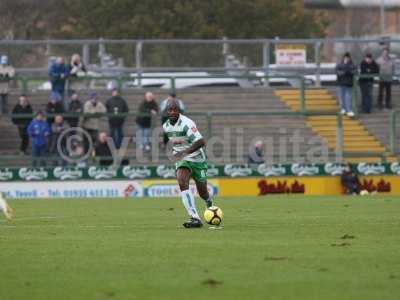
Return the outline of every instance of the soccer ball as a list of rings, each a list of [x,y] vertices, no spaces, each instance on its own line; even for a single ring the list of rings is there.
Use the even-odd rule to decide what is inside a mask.
[[[369,195],[369,192],[366,190],[361,190],[360,193],[361,196]]]
[[[223,217],[223,213],[221,209],[219,207],[215,206],[210,206],[212,207],[207,208],[204,213],[204,218],[207,223],[211,225],[215,225],[219,226],[222,221]]]

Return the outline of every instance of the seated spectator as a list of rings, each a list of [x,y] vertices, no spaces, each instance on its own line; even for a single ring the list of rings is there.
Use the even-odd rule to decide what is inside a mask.
[[[69,75],[68,68],[65,64],[63,58],[61,57],[57,57],[55,62],[51,64],[51,65],[49,69],[49,77],[51,82],[52,90],[53,92],[57,93],[61,96],[61,100],[65,99],[64,98],[65,82]]]
[[[150,138],[150,132],[152,124],[152,117],[158,113],[158,106],[155,100],[153,93],[147,91],[144,99],[139,106],[138,112],[138,116],[136,117],[137,131],[136,135],[137,143],[137,147],[142,150],[150,151],[151,147]]]
[[[32,142],[32,150],[33,166],[35,167],[39,165],[44,166],[46,165],[45,156],[46,158],[48,147],[48,141],[51,134],[50,129],[48,124],[45,120],[44,113],[41,111],[39,111],[29,125],[27,129],[28,134]]]
[[[54,116],[56,114],[60,114],[64,113],[64,107],[61,101],[61,98],[59,94],[57,93],[52,92],[50,95],[49,101],[46,107],[46,114],[50,114],[53,115],[53,116],[49,116],[47,117],[47,121],[49,124],[50,127],[53,122],[54,122]]]
[[[89,143],[95,144],[96,143],[99,131],[99,120],[102,116],[98,114],[102,114],[106,113],[106,108],[102,102],[98,101],[98,97],[97,93],[93,92],[90,96],[90,100],[87,101],[84,106],[84,116],[82,122],[82,128],[88,132],[91,138],[91,141],[87,141],[85,147],[86,152],[89,148]]]
[[[120,114],[124,114],[129,112],[128,106],[126,102],[119,94],[118,90],[115,87],[112,91],[112,97],[108,99],[106,103],[107,113],[117,115],[117,116],[109,116],[108,118],[110,131],[110,135],[114,142],[117,149],[119,149],[121,145],[123,138],[123,127],[126,117],[127,116],[118,116]]]
[[[180,99],[178,99],[175,93],[171,93],[168,97],[161,102],[160,106],[161,124],[164,124],[168,119],[167,111],[166,109],[168,101],[168,100],[172,99],[176,99],[177,100],[179,105],[179,109],[180,113],[184,113],[185,109],[185,107],[183,101]],[[164,133],[163,136],[163,143],[165,146],[168,142],[168,137],[166,133]]]
[[[55,115],[54,121],[51,126],[51,130],[52,134],[50,140],[49,151],[51,155],[55,157],[55,158],[54,162],[55,166],[61,165],[65,165],[67,163],[61,159],[61,155],[60,151],[65,154],[66,153],[66,139],[63,139],[60,144],[61,149],[58,148],[58,140],[62,133],[68,129],[69,127],[64,120],[63,116],[59,115]]]
[[[79,54],[73,54],[71,58],[71,61],[69,67],[69,75],[72,77],[80,77],[86,75],[87,71],[86,68],[82,62]]]
[[[98,164],[98,165],[103,166],[108,166],[113,164],[113,160],[111,150],[109,146],[107,141],[108,137],[106,133],[104,132],[100,132],[98,137],[98,141],[95,148],[95,157]]]
[[[8,64],[8,58],[6,55],[2,55],[0,59],[0,110],[2,114],[7,114],[8,112],[8,96],[10,84],[10,82],[15,75],[15,70],[12,66]]]
[[[84,168],[88,166],[87,162],[85,158],[85,151],[84,146],[79,143],[74,144],[76,145],[72,145],[71,150],[70,148],[69,156],[72,160],[74,163],[73,167],[74,166],[80,168]]]
[[[28,126],[32,120],[33,109],[29,103],[27,98],[24,94],[19,97],[19,103],[15,105],[12,111],[13,116],[12,117],[12,122],[17,126],[19,135],[21,142],[19,149],[20,153],[27,154],[27,148],[29,144],[29,136],[27,130]],[[27,115],[22,117],[17,115]]]
[[[256,141],[252,147],[249,152],[248,159],[248,163],[251,164],[260,164],[264,163],[263,146],[263,142],[259,140],[260,141]]]
[[[358,175],[354,173],[350,165],[348,165],[343,172],[341,176],[341,183],[344,189],[345,193],[349,195],[358,194],[360,190],[360,183],[358,177]]]
[[[83,105],[79,98],[78,94],[74,92],[71,96],[71,97],[67,113],[72,114],[76,114],[76,116],[68,116],[65,120],[69,123],[70,127],[78,127],[79,123],[80,116],[79,116],[83,111]]]

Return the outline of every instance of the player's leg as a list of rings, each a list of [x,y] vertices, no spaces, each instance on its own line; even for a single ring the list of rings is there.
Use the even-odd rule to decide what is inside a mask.
[[[191,218],[189,221],[184,223],[183,226],[187,228],[193,228],[202,226],[202,224],[195,205],[195,200],[193,195],[189,188],[189,183],[191,175],[191,169],[182,166],[177,168],[176,174],[181,193],[182,202],[188,213]]]
[[[197,181],[195,180],[197,190],[200,197],[205,201],[206,207],[210,208],[213,204],[213,200],[210,194],[209,193],[207,186],[207,181]]]
[[[4,216],[5,214],[6,219],[10,221],[12,219],[12,215],[13,211],[6,201],[3,197],[1,193],[0,194],[0,212],[3,212]]]
[[[208,191],[207,184],[207,165],[205,162],[201,163],[193,162],[192,164],[191,162],[192,172],[192,178],[194,179],[199,196],[204,200],[207,207],[211,207],[213,205],[213,201],[211,196]]]

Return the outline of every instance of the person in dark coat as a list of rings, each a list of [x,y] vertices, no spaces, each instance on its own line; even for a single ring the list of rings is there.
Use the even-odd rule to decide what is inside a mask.
[[[76,116],[68,116],[65,120],[69,123],[70,127],[78,127],[80,118],[79,116],[83,111],[83,103],[81,102],[77,93],[73,93],[71,96],[69,105],[67,113],[72,114],[76,114]]]
[[[55,62],[50,66],[49,71],[49,76],[53,92],[58,93],[61,97],[62,100],[64,96],[65,84],[65,82],[69,75],[69,70],[68,66],[65,65],[64,60],[62,57],[57,57]]]
[[[114,142],[117,149],[119,149],[121,145],[123,138],[123,127],[125,120],[126,116],[118,116],[118,114],[125,114],[129,112],[128,106],[126,102],[119,94],[118,90],[115,87],[112,91],[112,97],[107,100],[106,105],[107,113],[111,114],[115,114],[117,116],[109,116],[108,119],[110,131],[110,135]]]
[[[255,145],[250,149],[248,157],[248,163],[251,164],[260,164],[264,163],[263,144],[263,142],[261,141],[257,141],[253,144]]]
[[[98,163],[98,165],[103,166],[108,166],[113,164],[113,162],[112,153],[107,141],[108,135],[104,132],[100,132],[98,137],[98,141],[95,148],[94,153],[95,151],[95,157]]]
[[[51,116],[47,117],[47,121],[50,127],[54,121],[54,116],[56,114],[63,114],[64,112],[64,107],[61,100],[60,95],[57,93],[52,92],[48,103],[46,107],[46,113],[48,114],[52,114],[53,116]]]
[[[371,76],[366,78],[362,76],[359,80],[359,84],[361,92],[362,111],[365,113],[371,113],[372,104],[373,86],[374,80],[373,75],[379,75],[379,66],[372,57],[371,53],[367,53],[364,58],[360,65],[360,74],[364,76]]]
[[[21,117],[17,115],[33,115],[33,109],[29,103],[26,95],[22,94],[19,98],[19,103],[15,105],[12,111],[12,122],[17,126],[19,135],[21,139],[21,143],[19,149],[22,154],[27,154],[27,148],[29,144],[29,136],[27,130],[28,126],[32,120],[32,116],[27,116]]]
[[[336,71],[337,79],[339,87],[338,93],[341,111],[342,114],[346,114],[350,117],[354,117],[354,113],[352,110],[352,94],[353,82],[354,76],[356,72],[356,68],[352,61],[350,53],[345,53],[340,63],[336,67]]]
[[[138,115],[136,119],[137,129],[136,137],[138,146],[140,150],[144,150],[149,151],[151,147],[150,138],[150,131],[152,123],[152,116],[158,114],[158,105],[154,98],[153,92],[146,92],[144,101],[140,105],[138,111]]]
[[[350,165],[348,165],[344,170],[342,173],[341,178],[341,183],[344,189],[346,194],[350,195],[357,194],[360,192],[360,184],[359,179],[356,173],[354,173]]]

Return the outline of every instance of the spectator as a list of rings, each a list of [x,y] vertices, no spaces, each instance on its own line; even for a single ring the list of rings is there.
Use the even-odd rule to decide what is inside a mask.
[[[68,116],[65,120],[69,123],[70,127],[78,127],[80,118],[79,116],[83,111],[83,105],[79,98],[78,94],[74,92],[71,96],[69,106],[67,112],[70,114],[75,114],[75,116]]]
[[[46,113],[49,114],[53,115],[53,116],[49,116],[47,117],[47,121],[49,124],[50,127],[54,121],[54,116],[56,114],[60,114],[64,113],[64,107],[61,101],[60,95],[57,93],[52,92],[50,95],[49,101],[46,107]]]
[[[74,78],[79,77],[86,75],[87,71],[86,68],[82,62],[79,54],[73,54],[71,58],[71,61],[69,67],[69,75]]]
[[[363,77],[362,76],[359,80],[360,89],[361,91],[362,109],[364,113],[370,113],[372,106],[373,84],[374,80],[373,76],[379,74],[379,68],[377,64],[373,58],[371,54],[367,53],[364,58],[360,65],[360,74],[364,76],[371,76],[367,78]]]
[[[61,148],[62,149],[58,149],[58,140],[63,132],[67,130],[69,127],[64,120],[63,116],[59,115],[56,115],[54,119],[54,123],[52,123],[51,128],[52,136],[51,134],[50,142],[49,151],[51,155],[57,157],[54,161],[55,166],[60,165],[65,165],[65,161],[62,160],[60,156],[62,154],[58,151],[62,151],[62,153],[67,153],[66,150],[66,139],[63,139],[60,144]]]
[[[68,87],[68,91],[69,95],[80,89],[84,89],[87,87],[85,82],[83,81],[79,81],[78,77],[79,78],[85,76],[87,72],[86,68],[82,62],[79,54],[73,54],[69,65],[69,74]]]
[[[87,162],[85,158],[85,151],[84,146],[79,143],[75,143],[77,144],[72,145],[69,153],[69,157],[73,160],[75,164],[74,166],[78,168],[84,168],[88,166]]]
[[[358,194],[360,189],[360,185],[358,177],[352,170],[351,166],[349,164],[344,170],[341,176],[341,183],[345,193],[349,195]]]
[[[339,88],[339,99],[341,111],[341,114],[346,114],[350,117],[354,117],[354,113],[352,110],[352,97],[353,79],[356,72],[356,68],[352,61],[350,53],[346,52],[344,55],[341,62],[336,66],[336,71]]]
[[[35,116],[35,119],[31,121],[27,129],[28,134],[32,142],[32,148],[33,166],[35,167],[39,165],[45,166],[46,164],[45,159],[41,159],[47,155],[48,140],[51,134],[49,126],[45,119],[43,112],[39,111]]]
[[[82,123],[82,128],[88,132],[91,138],[91,141],[87,141],[85,145],[85,151],[88,151],[89,147],[89,143],[95,143],[97,139],[99,130],[99,118],[100,118],[99,114],[102,114],[106,112],[106,108],[102,102],[98,101],[98,96],[96,92],[92,92],[90,96],[90,100],[87,101],[84,106],[84,115]]]
[[[154,98],[154,94],[150,92],[146,92],[145,98],[140,105],[138,110],[138,114],[139,114],[136,118],[136,123],[138,127],[136,135],[137,141],[138,146],[140,150],[144,150],[149,151],[150,149],[150,131],[152,123],[152,116],[158,114],[158,106]]]
[[[379,66],[379,82],[378,105],[379,109],[383,109],[383,94],[385,89],[385,106],[388,110],[392,108],[391,99],[391,87],[394,73],[395,69],[395,65],[394,61],[389,57],[389,51],[386,47],[383,51],[381,56],[377,59],[377,63]]]
[[[52,87],[52,91],[59,94],[61,97],[61,101],[64,98],[65,82],[69,75],[68,68],[69,67],[65,66],[64,59],[61,57],[57,57],[55,62],[51,65],[49,71],[49,75]]]
[[[260,141],[256,141],[250,150],[248,157],[248,163],[251,164],[261,164],[264,162],[263,147],[263,142],[259,140]]]
[[[98,143],[96,144],[95,151],[95,155],[98,165],[103,166],[108,166],[113,164],[113,160],[111,150],[109,146],[107,141],[108,137],[106,133],[104,132],[100,132],[98,138]]]
[[[123,138],[123,127],[125,120],[126,116],[118,116],[118,114],[125,114],[129,112],[128,106],[126,102],[119,94],[118,90],[115,87],[112,91],[112,97],[107,100],[106,104],[107,112],[110,114],[114,114],[117,116],[109,116],[108,118],[111,138],[112,138],[114,142],[117,149],[119,149],[121,145]]]
[[[8,57],[4,55],[0,57],[0,97],[1,113],[3,114],[7,114],[8,112],[8,96],[10,84],[11,79],[15,76],[15,70],[12,66],[8,64]]]
[[[22,154],[27,154],[27,148],[29,144],[29,136],[27,130],[28,126],[32,120],[33,109],[29,103],[27,98],[24,94],[19,97],[19,103],[15,105],[12,112],[13,116],[12,117],[12,122],[17,126],[19,135],[21,139],[21,143],[19,149]],[[28,115],[21,117],[17,115]]]

